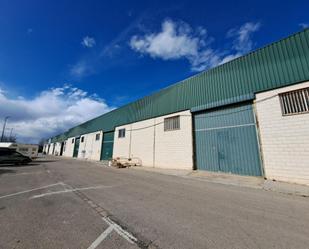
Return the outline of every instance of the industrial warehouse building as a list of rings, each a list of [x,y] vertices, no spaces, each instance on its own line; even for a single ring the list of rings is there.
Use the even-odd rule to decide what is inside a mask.
[[[184,169],[193,169],[253,176],[260,176],[265,178],[304,184],[309,184],[309,28],[258,50],[180,82],[155,93],[72,128],[66,132],[50,139],[43,148],[47,154],[59,155],[94,160],[108,160],[118,157],[135,160],[145,167]]]

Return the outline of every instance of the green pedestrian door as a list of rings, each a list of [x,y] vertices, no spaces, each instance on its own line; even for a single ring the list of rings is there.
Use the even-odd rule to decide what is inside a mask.
[[[114,135],[114,131],[112,132],[104,132],[103,135],[103,139],[101,153],[101,160],[111,160],[113,155],[113,151]]]
[[[195,160],[197,169],[218,172],[223,172],[237,174],[241,175],[260,176],[262,175],[256,126],[252,105],[251,103],[246,103],[205,111],[194,115],[194,124],[195,128],[194,132],[195,136]]]
[[[76,157],[77,159],[78,155],[80,142],[80,138],[75,138],[75,141],[73,153],[73,157]]]

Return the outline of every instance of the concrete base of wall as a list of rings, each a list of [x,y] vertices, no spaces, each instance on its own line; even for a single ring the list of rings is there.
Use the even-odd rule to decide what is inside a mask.
[[[309,197],[309,186],[307,185],[294,184],[292,183],[282,182],[270,180],[265,180],[263,184],[263,189],[266,190],[274,191],[286,194],[299,195],[297,196]]]
[[[279,192],[280,193],[294,195],[305,197],[309,197],[309,186],[305,185],[295,184],[292,183],[267,180],[261,177],[244,176],[229,174],[211,172],[207,171],[189,170],[177,170],[163,169],[144,167],[133,167],[130,169],[138,170],[142,170],[160,174],[182,177],[201,181],[205,181],[217,184],[221,184],[239,187],[245,187],[269,191]]]

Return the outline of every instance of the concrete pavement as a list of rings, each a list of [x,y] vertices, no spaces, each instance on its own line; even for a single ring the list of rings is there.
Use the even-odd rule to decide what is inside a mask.
[[[195,179],[138,170],[107,168],[95,163],[68,159],[64,160],[53,159],[49,161],[42,161],[30,166],[20,167],[0,167],[0,248],[92,248],[156,248],[309,248],[309,198],[288,195],[256,189],[195,180]]]
[[[223,173],[212,172],[199,170],[188,170],[166,169],[155,168],[143,167],[132,167],[132,169],[153,172],[155,173],[168,175],[177,176],[215,183],[237,186],[253,188],[260,189],[268,191],[274,191],[286,194],[302,196],[303,197],[309,197],[309,186],[292,183],[285,182],[275,181],[269,179],[265,179],[261,177],[246,176]]]

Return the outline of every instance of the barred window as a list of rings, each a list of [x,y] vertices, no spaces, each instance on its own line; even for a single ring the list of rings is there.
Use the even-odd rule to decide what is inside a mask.
[[[175,116],[173,117],[165,118],[164,121],[164,131],[169,131],[176,130],[180,129],[180,118],[179,116]]]
[[[118,132],[118,138],[124,138],[125,136],[125,129],[119,129]]]
[[[100,133],[98,133],[97,135],[96,133],[95,139],[96,141],[100,140]]]
[[[281,106],[283,116],[284,115],[298,114],[305,113],[309,112],[309,88],[306,88],[298,90],[284,93],[283,93],[279,95]]]

